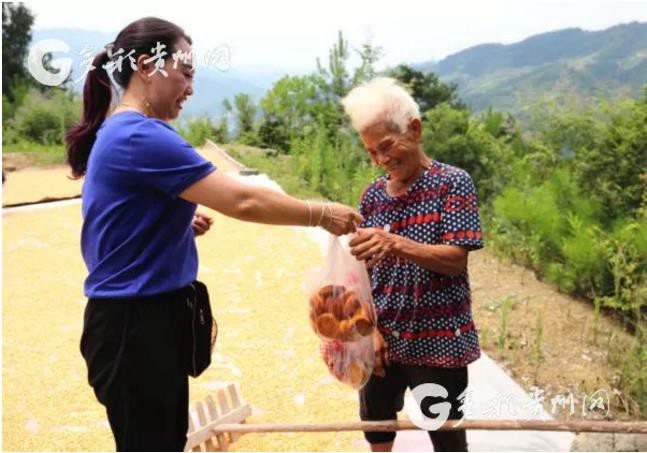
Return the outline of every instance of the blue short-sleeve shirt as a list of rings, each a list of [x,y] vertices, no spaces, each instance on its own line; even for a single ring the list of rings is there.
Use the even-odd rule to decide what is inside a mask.
[[[191,224],[197,205],[177,197],[185,189],[215,170],[215,166],[201,156],[165,122],[149,118],[139,112],[127,111],[108,117],[101,126],[90,155],[82,191],[82,205],[83,223],[81,241],[82,254],[89,273],[84,286],[86,297],[125,297],[154,295],[180,288],[192,282],[197,276],[198,260],[194,234]]]

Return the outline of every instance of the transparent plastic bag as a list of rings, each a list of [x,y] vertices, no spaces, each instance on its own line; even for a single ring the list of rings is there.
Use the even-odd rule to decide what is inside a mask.
[[[312,275],[307,286],[309,297],[309,315],[312,328],[322,340],[321,351],[331,373],[339,380],[357,389],[362,387],[368,380],[373,370],[375,359],[372,338],[376,328],[376,316],[372,300],[370,280],[364,264],[356,259],[350,252],[347,245],[342,243],[342,239],[332,236],[324,266]]]

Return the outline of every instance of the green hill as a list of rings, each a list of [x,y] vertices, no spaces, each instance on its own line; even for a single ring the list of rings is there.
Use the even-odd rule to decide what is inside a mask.
[[[421,63],[417,68],[436,72],[443,81],[457,82],[459,96],[475,110],[480,111],[490,106],[518,113],[528,108],[539,98],[568,96],[588,100],[601,97],[638,96],[643,84],[647,83],[647,23],[634,22],[615,26],[601,31],[585,31],[578,28],[568,29],[536,35],[514,44],[483,44],[453,54],[438,62]]]

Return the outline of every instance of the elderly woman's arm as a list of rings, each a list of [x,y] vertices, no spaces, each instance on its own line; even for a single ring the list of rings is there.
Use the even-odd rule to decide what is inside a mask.
[[[436,245],[424,244],[396,235],[398,239],[396,240],[392,253],[397,256],[407,259],[425,268],[444,275],[455,276],[460,274],[467,268],[468,256],[468,251],[464,248],[459,246],[438,244]]]
[[[460,275],[467,268],[468,252],[465,248],[456,245],[430,244],[419,243],[410,239],[375,228],[359,229],[357,235],[350,241],[351,253],[361,260],[367,261],[367,265],[371,267],[384,256],[391,254],[411,261],[425,268],[437,273],[452,276]]]

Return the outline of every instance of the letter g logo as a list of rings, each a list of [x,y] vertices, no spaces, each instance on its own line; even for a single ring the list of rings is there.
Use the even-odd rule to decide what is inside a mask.
[[[47,71],[43,64],[43,58],[47,53],[59,51],[69,53],[69,47],[65,42],[55,39],[46,39],[37,42],[31,48],[28,57],[28,69],[31,75],[39,82],[45,85],[52,86],[58,86],[64,82],[70,73],[72,65],[72,58],[65,58],[53,59],[51,62],[52,67],[59,69],[59,73],[54,73]]]
[[[424,430],[429,431],[434,431],[441,427],[448,419],[452,404],[446,401],[433,404],[428,407],[429,412],[433,414],[438,414],[437,418],[430,418],[425,415],[422,410],[424,399],[430,397],[447,399],[448,395],[448,391],[442,385],[431,383],[428,383],[419,385],[412,389],[411,396],[405,399],[405,410],[412,423]]]

